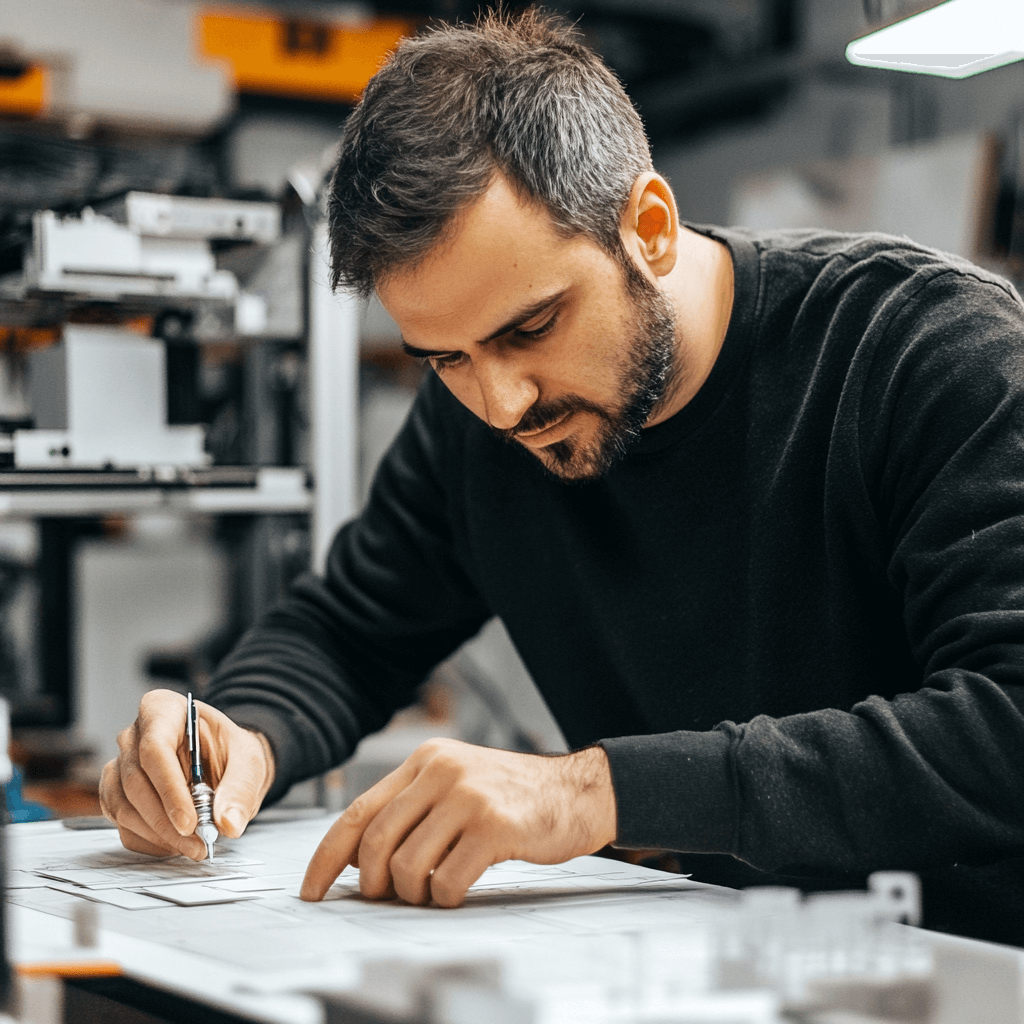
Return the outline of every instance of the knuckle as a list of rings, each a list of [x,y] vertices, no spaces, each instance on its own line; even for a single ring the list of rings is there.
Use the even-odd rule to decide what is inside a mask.
[[[431,881],[431,895],[435,903],[443,907],[457,907],[462,901],[466,890],[459,884],[447,879],[443,876],[439,878],[436,872]]]
[[[379,829],[368,828],[363,835],[359,848],[360,860],[365,864],[378,862],[386,851],[386,846],[383,835]]]
[[[123,753],[129,752],[135,750],[137,730],[135,723],[119,731],[116,739],[119,750]]]
[[[391,856],[390,865],[392,875],[396,878],[396,882],[399,877],[405,879],[413,878],[417,873],[419,867],[414,856],[402,847]]]
[[[142,774],[136,764],[121,762],[119,766],[119,778],[123,792],[130,801],[133,793],[138,794],[145,788]]]
[[[144,767],[155,763],[158,758],[161,746],[160,742],[144,734],[138,741],[137,747],[139,763]]]
[[[454,757],[459,746],[457,742],[447,737],[434,737],[427,740],[418,747],[416,752],[422,760],[429,762],[442,758],[450,758]]]
[[[147,713],[159,707],[165,703],[168,696],[171,691],[163,688],[154,688],[144,693],[140,700],[140,714]]]
[[[445,778],[453,781],[463,776],[463,766],[457,752],[442,748],[431,757],[429,764],[431,772],[439,773]]]
[[[489,800],[479,787],[467,780],[461,780],[452,790],[453,795],[461,805],[465,807],[474,818],[488,815],[494,811]]]
[[[343,816],[347,824],[358,829],[364,829],[372,819],[371,809],[369,801],[363,796],[356,797],[345,811]]]

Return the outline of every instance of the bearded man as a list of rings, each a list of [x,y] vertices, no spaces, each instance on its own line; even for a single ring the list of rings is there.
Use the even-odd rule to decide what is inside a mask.
[[[328,202],[334,285],[377,293],[401,329],[407,351],[432,366],[407,422],[380,467],[366,510],[338,533],[323,577],[304,576],[224,662],[201,708],[219,829],[230,837],[293,783],[345,761],[363,735],[383,727],[434,667],[493,616],[500,616],[574,752],[544,757],[433,740],[346,810],[328,832],[308,868],[302,895],[319,900],[346,863],[358,863],[363,894],[454,907],[488,865],[511,857],[549,864],[614,845],[679,851],[684,866],[706,881],[851,887],[874,869],[912,869],[924,875],[927,924],[1014,943],[1024,941],[1024,604],[1024,354],[1021,300],[1006,282],[966,262],[893,237],[808,231],[763,233],[680,224],[671,187],[653,168],[641,122],[615,78],[564,23],[534,12],[436,30],[403,43],[375,77],[346,125]],[[130,849],[203,856],[178,757],[185,732],[183,700],[161,691],[148,695],[102,779],[102,803]]]

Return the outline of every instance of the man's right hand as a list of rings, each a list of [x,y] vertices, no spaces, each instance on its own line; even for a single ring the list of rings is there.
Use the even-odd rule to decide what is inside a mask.
[[[117,826],[123,845],[130,850],[154,855],[183,854],[197,861],[205,857],[204,843],[194,835],[197,819],[188,784],[189,758],[186,731],[186,699],[169,690],[153,690],[142,698],[137,720],[118,735],[119,756],[104,767],[100,784],[100,802],[104,815]],[[206,782],[216,790],[213,813],[218,832],[232,838],[239,836],[259,808],[274,779],[273,754],[264,736],[240,727],[216,709],[197,701],[201,752]]]

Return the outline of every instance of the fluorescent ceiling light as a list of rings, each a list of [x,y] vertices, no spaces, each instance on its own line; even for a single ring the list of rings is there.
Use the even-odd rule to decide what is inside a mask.
[[[1016,61],[1024,59],[1024,0],[947,0],[937,5],[880,29],[850,43],[846,51],[847,59],[854,64],[957,78],[962,78]]]

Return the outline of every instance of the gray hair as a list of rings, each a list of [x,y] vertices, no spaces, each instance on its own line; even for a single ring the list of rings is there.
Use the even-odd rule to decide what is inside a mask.
[[[640,119],[616,77],[582,41],[578,31],[562,19],[533,8],[514,18],[500,11],[484,14],[475,24],[439,27],[403,42],[367,86],[363,98],[346,122],[327,200],[333,287],[352,288],[365,296],[393,271],[413,267],[445,238],[456,214],[485,191],[496,173],[503,174],[521,195],[544,206],[558,231],[568,236],[587,235],[613,256],[622,257],[619,222],[636,178],[652,166],[648,141]]]

